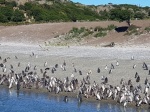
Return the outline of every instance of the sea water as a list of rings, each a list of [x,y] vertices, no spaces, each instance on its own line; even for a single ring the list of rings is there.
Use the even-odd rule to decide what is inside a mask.
[[[136,111],[143,112],[149,112],[150,110],[136,108],[134,107],[129,107],[125,108],[121,105],[117,104],[113,104],[98,102],[86,102],[78,103],[77,99],[75,98],[69,98],[68,102],[64,102],[63,99],[65,98],[58,96],[57,97],[46,95],[47,94],[28,92],[22,92],[24,91],[17,92],[16,90],[4,88],[5,87],[0,87],[0,112],[138,112]]]

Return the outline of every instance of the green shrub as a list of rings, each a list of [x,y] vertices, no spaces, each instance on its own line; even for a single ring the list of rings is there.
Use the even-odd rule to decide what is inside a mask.
[[[85,27],[78,28],[74,27],[73,26],[72,30],[69,31],[70,33],[79,34],[83,33],[86,29],[85,28]]]
[[[82,36],[83,37],[85,37],[94,33],[93,31],[87,30],[87,32],[86,30]]]
[[[6,16],[1,13],[0,14],[0,22],[4,23],[7,22],[8,22],[8,20]]]
[[[19,10],[15,10],[14,12],[11,20],[14,22],[20,22],[24,21],[25,18],[23,12],[22,12]]]
[[[123,35],[140,35],[140,32],[138,30],[139,27],[135,26],[136,25],[131,25],[130,27],[129,25],[127,32]]]
[[[13,9],[9,7],[0,7],[0,10],[1,14],[5,16],[7,20],[7,21],[11,21],[11,20],[13,13]]]
[[[17,3],[15,1],[11,1],[9,2],[5,2],[5,5],[12,8],[17,6]]]
[[[79,32],[80,34],[84,32],[86,30],[85,27],[81,27],[79,30]]]
[[[5,4],[5,0],[0,0],[0,4]]]
[[[132,29],[132,30],[126,32],[124,35],[139,35],[139,33],[136,29]]]
[[[138,27],[134,25],[132,25],[128,27],[128,31],[132,31],[137,29]]]
[[[77,33],[78,29],[79,28],[74,27],[68,32],[71,33]]]
[[[109,25],[108,25],[106,29],[110,31],[115,29],[117,27],[113,24]]]
[[[94,28],[94,31],[102,31],[106,30],[106,29],[99,26],[98,26]]]
[[[147,27],[143,30],[146,30],[148,33],[150,30],[150,26],[148,27]]]
[[[107,34],[108,33],[104,32],[101,31],[97,33],[93,36],[97,38],[98,37],[103,37],[107,35]]]

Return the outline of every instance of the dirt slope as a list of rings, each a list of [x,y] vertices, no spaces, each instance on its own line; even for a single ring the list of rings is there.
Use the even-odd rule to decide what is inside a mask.
[[[74,22],[58,23],[53,23],[35,24],[28,25],[12,26],[0,26],[0,44],[8,42],[15,43],[34,44],[41,44],[53,38],[58,35],[60,35],[66,33],[74,27],[89,27],[87,28],[99,26],[103,27],[107,27],[108,25],[113,24],[119,27],[122,26],[127,26],[126,22],[121,22],[121,23],[113,21],[104,21],[100,22],[78,22],[72,23]],[[117,46],[118,45],[120,46],[129,45],[149,45],[150,41],[150,33],[145,34],[138,36],[124,36],[124,31],[123,33],[119,33],[115,31],[113,31],[110,33],[105,37],[96,39],[97,38],[94,38],[88,39],[81,43],[81,45],[102,45],[107,44],[111,42],[115,42]],[[134,24],[142,28],[146,28],[144,27],[150,26],[150,21],[148,20],[136,20],[131,22]]]

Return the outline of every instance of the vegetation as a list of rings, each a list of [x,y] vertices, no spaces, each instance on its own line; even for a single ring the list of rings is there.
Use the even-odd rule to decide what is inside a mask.
[[[130,20],[131,18],[132,12],[128,10],[127,10],[114,9],[110,10],[110,19],[112,20],[116,20],[121,22],[126,20]]]
[[[141,29],[135,25],[131,25],[131,27],[130,25],[126,33],[124,34],[127,35],[140,35],[141,33],[139,30]]]
[[[104,28],[100,27],[101,26],[86,28],[88,27],[73,27],[69,32],[64,34],[58,35],[56,37],[49,41],[47,45],[68,45],[68,43],[77,44],[81,44],[79,43],[83,41],[84,42],[89,40],[87,39],[93,38],[97,38],[104,37],[110,32],[113,30],[115,30],[116,26],[112,24]]]
[[[68,31],[71,33],[76,34],[80,34],[85,31],[85,27],[78,28],[74,27],[73,26],[72,30]]]
[[[126,21],[130,26],[130,20],[141,19],[149,19],[150,17],[150,7],[142,7],[134,5],[124,4],[120,4],[122,5],[112,5],[110,9],[106,11],[107,10],[100,11],[99,13],[101,17],[99,18],[102,20],[110,20],[121,21],[119,22]]]
[[[94,28],[95,29],[93,30],[98,32],[93,36],[97,38],[98,37],[102,37],[106,36],[108,31],[114,30],[116,27],[115,25],[111,24],[112,25],[108,25],[107,28],[103,28],[99,26]]]
[[[76,4],[70,1],[60,2],[60,0],[46,0],[45,4],[40,4],[37,2],[41,0],[36,0],[33,2],[26,2],[26,3],[22,5],[18,5],[17,3],[13,1],[9,2],[6,0],[0,0],[0,22],[4,23],[13,22],[24,22],[28,20],[33,19],[34,22],[51,22],[70,21],[74,21],[72,22],[81,21],[91,21],[108,20],[123,21],[127,21],[130,25],[130,20],[139,19],[145,19],[150,18],[150,8],[148,7],[140,7],[135,5],[121,4],[123,5],[101,6],[85,6],[78,3],[76,3]],[[99,10],[102,8],[107,8],[104,10]],[[28,16],[24,17],[24,13],[28,14],[26,15]],[[48,4],[49,1],[52,4]],[[19,15],[20,17],[17,16]]]
[[[0,0],[0,4],[5,4],[5,0]]]
[[[150,32],[150,26],[148,27],[147,28],[146,26],[145,31]]]
[[[134,18],[142,19],[146,18],[146,14],[142,12],[136,12],[134,16]]]
[[[94,28],[94,31],[102,31],[106,29],[101,27],[102,26],[98,26]]]
[[[93,36],[96,37],[103,37],[107,35],[107,34],[108,33],[101,31],[97,33]]]
[[[11,20],[15,22],[20,22],[24,21],[24,16],[23,12],[19,11],[20,10],[15,10],[13,13]]]
[[[76,39],[76,40],[80,40],[85,38],[89,36],[96,37],[96,38],[101,37],[102,37],[106,36],[109,31],[110,33],[110,31],[115,29],[116,27],[116,26],[112,24],[110,25],[109,25],[105,28],[99,27],[101,26],[98,26],[94,28],[90,27],[92,28],[87,28],[83,27],[79,28],[73,27],[67,34],[66,36],[65,34],[65,40]]]
[[[93,33],[92,29],[86,29],[86,30],[82,36],[82,37],[86,37],[93,34],[94,32]]]
[[[115,29],[116,28],[118,27],[113,24],[112,24],[107,26],[107,30],[109,30],[110,31]]]
[[[55,22],[60,21],[71,21],[76,22],[77,20],[79,21],[84,20],[86,20],[84,21],[91,20],[89,21],[99,19],[99,15],[90,9],[86,7],[76,6],[75,4],[71,3],[62,3],[56,2],[52,5],[43,4],[43,5],[32,3],[28,2],[30,3],[25,3],[25,5],[24,6],[20,6],[21,9],[26,11],[29,16],[33,16],[35,19],[35,21],[43,22],[47,22],[52,21],[50,22],[57,21]]]
[[[21,11],[17,9],[14,9],[12,8],[16,7],[17,3],[16,5],[16,2],[12,1],[14,2],[7,2],[4,0],[4,3],[3,0],[0,0],[1,5],[2,4],[6,4],[3,6],[4,5],[0,6],[0,22],[4,23],[9,22],[21,22],[25,20],[24,13]]]

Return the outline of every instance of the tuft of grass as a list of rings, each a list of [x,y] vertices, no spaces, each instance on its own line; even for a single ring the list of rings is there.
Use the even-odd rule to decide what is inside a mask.
[[[139,35],[138,31],[135,29],[131,31],[127,31],[124,35]]]
[[[145,29],[144,30],[148,32],[150,32],[150,25],[149,27],[145,27]]]
[[[138,30],[139,27],[135,26],[136,25],[131,25],[128,29],[126,33],[123,35],[140,35],[139,31]]]
[[[97,31],[103,31],[107,29],[105,28],[100,27],[102,26],[98,26],[94,28],[95,33]]]
[[[104,32],[101,31],[97,33],[93,36],[97,38],[99,37],[103,37],[107,35],[107,34],[108,33]]]
[[[138,27],[134,25],[132,25],[128,27],[128,31],[138,30],[137,29]]]
[[[98,37],[105,37],[109,31],[113,30],[117,27],[113,24],[108,25],[106,28],[104,28],[100,26],[98,26],[94,28],[90,27],[92,28],[87,28],[83,27],[79,28],[74,27],[69,31],[68,35],[65,35],[64,38],[65,40],[69,40],[73,39],[77,41],[81,41],[83,37],[84,38],[89,36],[89,35],[93,36],[97,38]]]
[[[109,31],[113,30],[118,27],[113,24],[110,25],[108,25],[106,29]]]
[[[87,30],[83,33],[82,37],[86,37],[93,34],[95,32],[88,30]]]
[[[74,27],[73,26],[72,30],[69,31],[69,33],[81,34],[81,33],[85,31],[85,27],[78,28]]]

